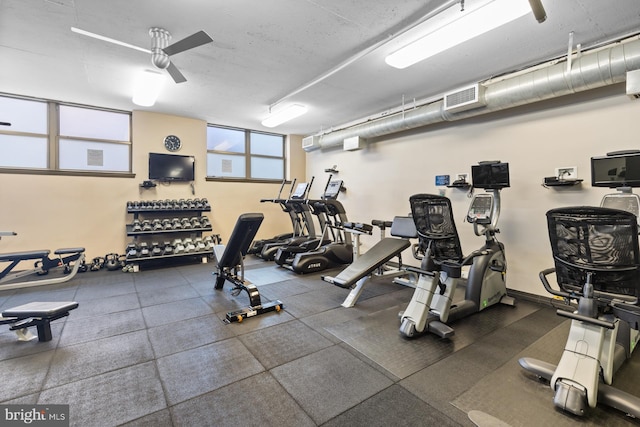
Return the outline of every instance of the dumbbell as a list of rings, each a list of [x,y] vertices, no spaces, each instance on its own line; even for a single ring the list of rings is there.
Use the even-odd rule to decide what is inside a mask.
[[[188,229],[192,228],[192,225],[189,219],[188,218],[184,218],[182,219],[181,220],[182,228],[184,229]]]
[[[151,255],[154,256],[158,256],[162,255],[163,251],[158,242],[153,242],[152,245]]]
[[[170,242],[169,241],[165,241],[164,243],[163,250],[163,255],[172,255],[174,251],[174,249]]]
[[[127,245],[126,251],[126,257],[129,258],[134,258],[139,256],[137,245],[133,243],[131,243]]]
[[[182,253],[185,251],[185,247],[181,240],[182,239],[175,239],[172,244],[174,249],[174,253],[177,254]]]
[[[191,252],[195,251],[196,247],[191,238],[185,238],[183,241],[185,248],[185,252]]]
[[[140,256],[145,257],[150,256],[150,253],[148,245],[146,242],[142,242],[141,244],[140,242]]]
[[[206,246],[202,238],[200,237],[196,237],[198,238],[195,238],[194,242],[197,251],[204,251],[206,248]]]

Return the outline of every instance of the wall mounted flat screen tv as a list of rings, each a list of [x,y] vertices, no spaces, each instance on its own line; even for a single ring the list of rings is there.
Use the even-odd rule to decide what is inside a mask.
[[[591,158],[591,172],[592,186],[613,188],[622,187],[640,187],[640,152],[628,152],[630,153],[616,154]]]
[[[194,156],[175,155],[155,153],[149,153],[149,179],[160,181],[194,181],[194,170],[195,160]]]
[[[509,164],[500,162],[489,162],[476,165],[472,165],[472,179],[473,187],[484,189],[502,189],[510,186],[509,171]]]

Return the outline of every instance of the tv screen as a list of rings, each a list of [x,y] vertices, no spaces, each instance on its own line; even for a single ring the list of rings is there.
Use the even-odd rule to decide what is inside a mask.
[[[622,187],[640,187],[640,152],[597,157],[591,157],[591,172],[592,186],[613,188]]]
[[[194,181],[194,169],[195,159],[193,156],[173,155],[167,154],[149,153],[149,179],[161,181]]]
[[[505,188],[510,186],[509,173],[509,168],[508,163],[482,163],[478,165],[472,165],[472,183],[475,188],[488,189],[498,189]]]

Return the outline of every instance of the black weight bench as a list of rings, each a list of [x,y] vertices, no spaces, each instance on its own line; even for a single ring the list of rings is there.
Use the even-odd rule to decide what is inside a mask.
[[[262,304],[259,292],[256,286],[244,280],[244,266],[243,261],[256,234],[264,218],[262,213],[245,213],[238,218],[227,245],[216,245],[213,252],[217,262],[217,271],[213,273],[216,277],[215,290],[221,290],[227,280],[234,285],[232,292],[235,296],[243,291],[247,291],[250,301],[250,307],[226,313],[226,322],[240,322],[247,317],[251,317],[273,311],[279,311],[285,306],[278,300],[266,304]]]
[[[376,226],[381,227],[392,226],[392,235],[402,238],[388,237],[383,238],[336,276],[322,276],[321,279],[336,286],[351,290],[341,305],[347,308],[353,307],[360,296],[366,283],[372,276],[374,272],[379,271],[388,262],[395,257],[399,257],[401,253],[411,245],[409,238],[416,237],[415,226],[411,217],[395,217],[393,222],[377,222]],[[393,274],[398,275],[409,274],[408,270],[404,269]]]
[[[0,319],[0,324],[10,324],[10,330],[17,332],[19,341],[28,341],[36,337],[26,329],[32,326],[36,326],[38,339],[41,342],[51,341],[52,335],[50,323],[53,321],[69,315],[69,311],[78,307],[78,302],[32,302],[2,311]]]
[[[5,263],[9,263],[0,272],[0,289],[11,289],[52,284],[65,282],[74,277],[84,260],[84,254],[85,248],[81,247],[75,248],[61,248],[54,251],[54,253],[57,257],[49,258],[50,250],[40,250],[5,253],[0,254],[0,264]],[[45,275],[52,269],[63,266],[68,274],[54,278],[14,282],[18,279],[32,275]],[[15,267],[22,261],[34,261],[34,267],[27,270],[12,272]],[[70,263],[74,263],[72,268]]]

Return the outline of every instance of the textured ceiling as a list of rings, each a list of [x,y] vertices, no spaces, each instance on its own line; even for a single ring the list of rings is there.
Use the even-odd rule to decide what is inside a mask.
[[[532,14],[407,69],[397,70],[386,65],[383,58],[423,28],[399,34],[447,2],[443,0],[181,0],[0,0],[0,92],[127,110],[140,109],[203,119],[211,123],[284,133],[307,135],[380,114],[403,104],[436,96],[464,85],[566,55],[570,31],[574,33],[574,42],[585,48],[640,32],[640,0],[542,0],[549,18],[542,24],[537,23]],[[139,108],[130,102],[135,73],[152,67],[148,54],[73,33],[72,26],[150,49],[149,27],[163,27],[171,33],[175,42],[203,28],[215,42],[172,56],[172,60],[189,81],[178,85],[169,80],[155,107]],[[308,114],[271,130],[260,125],[271,105],[283,100],[276,108],[294,102],[309,106]],[[447,13],[459,13],[460,5],[428,21],[434,24]],[[328,74],[326,78],[291,96],[294,91]],[[476,0],[466,0],[467,7]]]

